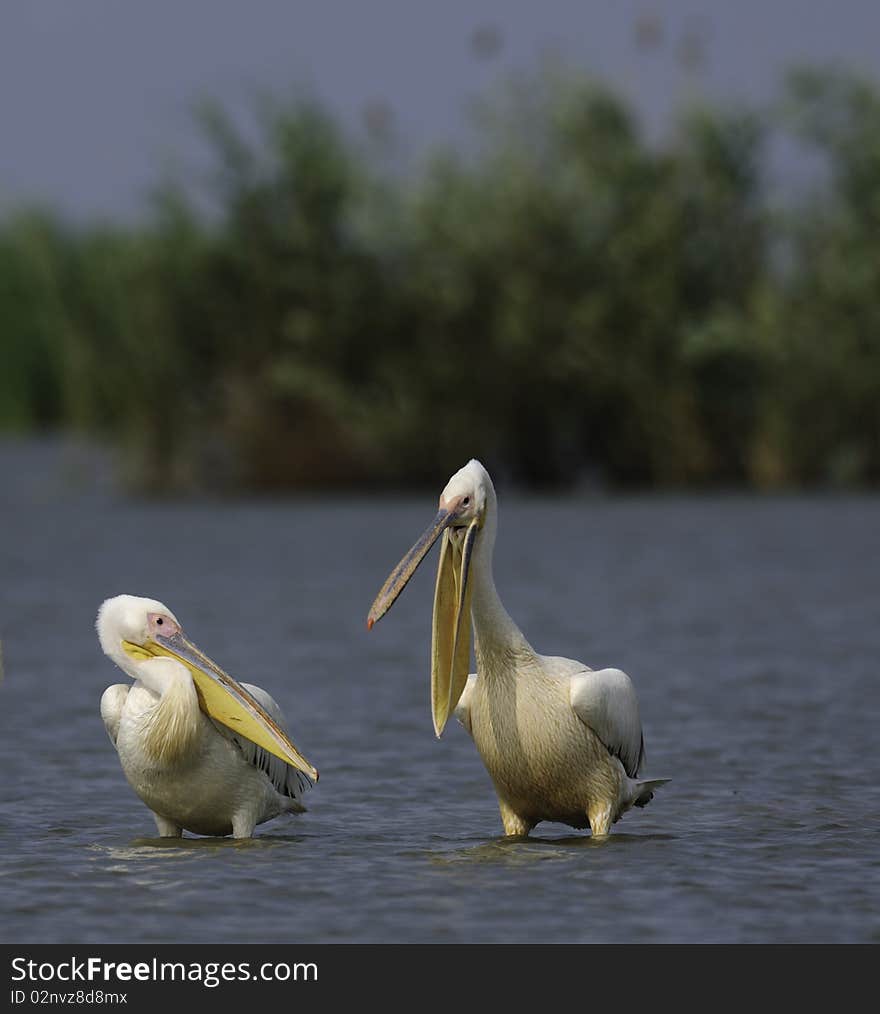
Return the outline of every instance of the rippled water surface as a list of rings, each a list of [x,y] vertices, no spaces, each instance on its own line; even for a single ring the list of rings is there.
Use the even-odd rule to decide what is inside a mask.
[[[428,661],[434,558],[418,573],[390,615],[368,636],[365,613],[389,570],[434,514],[437,491],[407,500],[332,499],[219,503],[134,503],[94,489],[94,474],[72,462],[6,447],[0,454],[0,627],[7,678],[0,690],[0,939],[6,942],[880,941],[880,798],[877,751],[880,645],[880,499],[864,497],[522,499],[502,489],[495,576],[505,604],[538,650],[626,669],[639,692],[648,753],[646,776],[674,778],[645,810],[629,812],[604,844],[559,825],[541,824],[527,841],[504,842],[493,789],[469,738],[454,722],[436,742],[430,720]],[[98,713],[100,693],[120,676],[101,654],[92,624],[100,601],[121,591],[159,598],[175,611],[191,637],[231,673],[269,689],[286,711],[295,741],[322,772],[304,815],[263,824],[253,840],[157,840],[151,815],[128,787]]]

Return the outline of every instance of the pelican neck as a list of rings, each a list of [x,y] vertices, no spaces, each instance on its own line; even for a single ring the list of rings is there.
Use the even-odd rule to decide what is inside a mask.
[[[481,660],[489,664],[492,658],[501,654],[508,656],[512,653],[535,654],[530,645],[504,606],[494,582],[492,564],[497,522],[497,509],[493,502],[488,506],[485,523],[474,548],[471,570],[473,585],[471,608],[476,638],[476,653],[479,670]]]

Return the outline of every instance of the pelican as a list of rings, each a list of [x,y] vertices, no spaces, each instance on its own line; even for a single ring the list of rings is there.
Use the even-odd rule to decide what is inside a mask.
[[[639,780],[645,754],[637,697],[629,677],[617,668],[594,671],[576,660],[538,655],[503,607],[494,583],[491,563],[497,528],[497,498],[490,476],[480,462],[472,460],[451,478],[441,494],[437,517],[391,573],[372,605],[368,618],[369,630],[388,611],[438,537],[443,534],[434,596],[431,665],[431,703],[435,733],[439,737],[452,712],[472,737],[496,789],[505,835],[526,836],[541,821],[559,822],[580,829],[588,827],[596,838],[607,836],[611,827],[631,806],[644,807],[667,779]],[[469,674],[472,621],[475,634],[476,674]]]
[[[177,619],[161,601],[121,594],[102,603],[95,625],[103,652],[134,681],[133,686],[119,684],[108,687],[101,698],[101,715],[129,784],[153,814],[160,837],[180,837],[184,828],[199,835],[251,837],[255,826],[283,813],[303,813],[302,794],[318,777],[318,772],[302,755],[286,733],[282,712],[271,696],[261,688],[233,680],[186,638]]]

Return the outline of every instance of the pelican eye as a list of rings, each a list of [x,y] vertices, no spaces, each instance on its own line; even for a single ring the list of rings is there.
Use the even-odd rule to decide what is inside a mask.
[[[162,624],[163,626],[164,621],[160,616],[156,621],[157,625],[161,626]]]
[[[469,506],[470,502],[470,498],[471,497],[467,496],[462,500],[462,505],[466,507]]]

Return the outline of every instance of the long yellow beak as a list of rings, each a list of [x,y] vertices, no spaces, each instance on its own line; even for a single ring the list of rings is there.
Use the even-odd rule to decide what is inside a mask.
[[[391,573],[377,595],[368,614],[367,625],[368,629],[372,629],[373,625],[381,619],[394,603],[436,540],[455,519],[455,513],[441,508],[431,524],[401,560]]]
[[[440,736],[466,685],[470,660],[471,632],[470,610],[471,592],[468,577],[474,543],[482,522],[477,519],[471,522],[463,539],[449,529],[458,517],[457,510],[441,509],[434,520],[393,570],[375,599],[368,616],[368,630],[389,610],[439,536],[443,535],[434,596],[432,634],[431,671],[431,695],[432,715],[436,736]]]
[[[317,769],[306,760],[286,733],[253,696],[239,683],[220,668],[180,632],[167,637],[158,634],[143,645],[123,642],[125,649],[132,655],[144,657],[162,655],[171,657],[185,665],[194,681],[202,710],[217,721],[305,774],[315,782],[319,777]]]
[[[471,558],[478,527],[477,522],[471,522],[462,542],[457,541],[448,528],[444,533],[438,568],[433,608],[431,688],[432,717],[436,736],[440,737],[448,719],[458,703],[467,682],[471,650],[471,586],[468,581]]]

